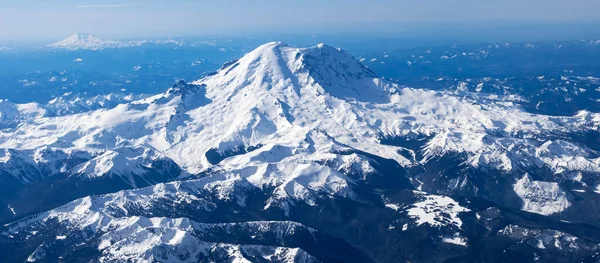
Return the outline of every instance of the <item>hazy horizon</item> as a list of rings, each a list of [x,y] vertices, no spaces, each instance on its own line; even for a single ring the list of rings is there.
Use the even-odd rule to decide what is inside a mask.
[[[355,0],[337,0],[319,1],[315,0],[282,2],[269,0],[243,1],[235,0],[177,0],[168,2],[152,0],[148,1],[131,0],[113,1],[92,0],[88,1],[61,0],[52,2],[37,0],[26,1],[0,0],[0,41],[26,41],[59,40],[75,33],[89,33],[112,39],[144,37],[219,35],[246,35],[254,33],[282,33],[377,32],[412,30],[424,25],[433,26],[459,25],[472,26],[495,24],[520,23],[524,24],[551,23],[557,24],[600,23],[600,14],[594,11],[600,9],[600,1],[582,0],[576,2],[531,0],[526,2],[514,0],[492,3],[464,0],[451,2],[436,0],[427,2],[412,0],[406,1],[376,0],[367,2]]]
[[[296,27],[290,30],[267,28],[261,28],[249,31],[232,31],[171,34],[123,35],[103,34],[93,31],[68,32],[64,34],[57,34],[44,37],[20,38],[0,38],[0,45],[16,45],[35,46],[46,45],[63,40],[75,34],[90,34],[105,40],[127,41],[134,40],[187,39],[193,41],[202,41],[222,39],[252,39],[264,42],[281,41],[294,45],[294,40],[302,40],[306,41],[311,39],[320,43],[335,44],[333,40],[342,40],[347,43],[361,43],[377,41],[392,42],[396,45],[404,41],[409,42],[401,47],[409,47],[423,45],[440,45],[491,42],[520,42],[590,40],[600,39],[600,22],[572,22],[562,23],[538,22],[499,21],[474,24],[460,22],[450,23],[415,23],[375,24],[371,23],[355,24],[330,24],[316,29],[308,27]],[[368,30],[376,26],[378,30]]]

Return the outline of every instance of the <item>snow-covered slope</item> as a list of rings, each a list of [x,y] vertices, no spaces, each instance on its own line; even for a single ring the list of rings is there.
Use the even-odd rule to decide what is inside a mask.
[[[594,149],[578,139],[578,135],[598,132],[597,114],[585,113],[570,117],[555,117],[531,114],[504,104],[483,104],[476,100],[433,91],[400,87],[380,79],[372,72],[342,50],[324,45],[307,48],[294,48],[281,43],[268,43],[204,78],[189,84],[181,82],[162,94],[120,104],[114,107],[61,115],[33,114],[25,118],[16,118],[19,106],[7,104],[5,114],[15,125],[0,132],[0,147],[6,150],[0,161],[3,168],[1,176],[9,176],[25,185],[53,177],[68,178],[68,182],[96,182],[115,177],[132,189],[170,180],[174,182],[97,197],[106,200],[84,210],[97,211],[112,210],[152,217],[167,204],[193,204],[194,209],[210,211],[222,203],[245,209],[256,209],[289,217],[298,209],[307,209],[340,200],[363,203],[377,195],[393,190],[418,188],[444,194],[459,193],[464,195],[485,198],[505,206],[543,215],[561,214],[567,209],[577,209],[587,204],[572,199],[558,183],[568,181],[579,184],[593,197],[600,172],[600,158]],[[404,214],[417,222],[417,226],[452,226],[460,229],[463,224],[459,216],[470,211],[450,198],[409,191],[404,195],[421,196]],[[148,238],[142,241],[150,250],[173,239],[141,232],[135,232]],[[105,226],[89,218],[79,220],[75,211],[61,213],[72,228],[82,221]],[[433,180],[421,175],[440,167],[455,167],[459,172],[436,174]],[[24,225],[55,218],[55,210],[15,224]],[[118,228],[132,226],[128,223],[115,223],[115,227],[103,229],[111,235],[120,235]],[[124,251],[107,243],[100,250],[113,256]],[[444,236],[449,244],[465,244],[464,237]],[[477,169],[476,178],[464,176],[460,169]],[[162,219],[144,219],[160,229],[167,227],[152,221]],[[174,236],[186,233],[170,229]],[[456,158],[440,165],[443,158]],[[498,178],[510,182],[501,186]],[[414,137],[418,143],[405,143]],[[501,173],[501,178],[487,174]],[[451,212],[438,213],[441,208]],[[88,202],[82,199],[73,202]]]
[[[301,249],[295,248],[254,245],[250,241],[245,244],[233,244],[214,241],[227,233],[236,232],[248,235],[229,238],[229,240],[263,240],[273,235],[272,243],[286,243],[293,237],[299,235],[311,235],[316,239],[315,230],[294,222],[256,222],[209,224],[195,222],[185,218],[148,218],[136,216],[126,217],[114,217],[110,212],[94,210],[101,207],[97,199],[86,198],[43,214],[23,224],[13,226],[0,234],[11,239],[41,239],[45,240],[27,258],[27,262],[45,262],[55,260],[59,252],[63,255],[77,254],[79,250],[91,249],[101,251],[97,261],[102,262],[196,262],[209,259],[218,261],[239,262],[250,262],[258,257],[265,262],[318,262],[318,260]],[[76,246],[75,250],[60,251],[65,247]],[[44,226],[54,231],[40,231]],[[87,230],[82,235],[81,230]],[[69,227],[64,230],[62,226]]]
[[[149,95],[139,94],[130,94],[114,93],[89,97],[79,94],[66,93],[61,96],[54,98],[47,103],[39,106],[45,110],[45,116],[60,116],[86,112],[101,109],[108,109],[116,107],[120,104],[127,103],[147,97]]]

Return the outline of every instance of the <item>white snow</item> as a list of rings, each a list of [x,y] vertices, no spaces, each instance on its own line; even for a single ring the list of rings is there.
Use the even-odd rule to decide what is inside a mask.
[[[483,90],[484,84],[485,83],[479,83],[476,88],[476,92],[481,92]]]
[[[45,245],[43,244],[39,246],[38,247],[34,252],[28,257],[26,261],[29,262],[35,262],[42,259],[46,256],[46,251],[43,245]]]
[[[315,230],[295,222],[283,221],[262,221],[250,222],[209,224],[196,222],[183,218],[166,218],[162,217],[150,218],[134,216],[114,217],[106,207],[95,205],[99,201],[88,197],[76,201],[18,224],[11,224],[8,230],[10,234],[29,236],[25,230],[42,229],[46,227],[46,223],[55,219],[64,224],[70,225],[66,231],[80,231],[86,229],[88,235],[96,235],[101,238],[97,248],[101,254],[99,262],[123,262],[134,261],[151,262],[155,261],[155,256],[161,256],[161,261],[172,262],[185,262],[197,260],[200,255],[207,255],[211,253],[226,253],[235,262],[246,262],[246,255],[251,255],[274,259],[279,262],[316,262],[314,258],[302,250],[295,248],[273,247],[206,242],[197,235],[198,232],[227,232],[231,228],[242,228],[247,229],[246,233],[255,233],[260,236],[271,235],[280,240],[286,235],[303,230],[312,234]],[[29,258],[31,262],[35,261],[44,257],[45,248],[41,245]],[[168,248],[165,253],[156,254],[158,247]],[[55,240],[65,240],[67,235],[57,235]]]
[[[7,206],[13,215],[16,215],[16,213],[14,209],[14,207],[13,209],[9,203]]]
[[[570,202],[568,201],[565,193],[559,187],[557,183],[553,182],[534,181],[527,173],[522,178],[515,183],[513,188],[515,192],[523,201],[523,205],[522,210],[525,211],[545,215],[549,215],[563,211],[570,206]]]
[[[465,92],[468,91],[468,83],[462,81],[457,85],[456,89],[459,91]]]
[[[386,207],[396,211],[400,210],[400,207],[396,204],[385,204]]]
[[[409,217],[413,218],[417,226],[423,224],[427,224],[432,227],[444,227],[451,226],[461,228],[462,224],[462,220],[457,216],[461,213],[471,211],[468,209],[463,207],[457,202],[451,198],[446,196],[432,195],[421,192],[414,192],[420,195],[421,201],[418,202],[412,205],[412,207],[406,210]]]
[[[461,237],[459,233],[456,233],[454,236],[450,237],[444,237],[442,238],[442,242],[462,246],[467,246],[467,239],[463,237]]]

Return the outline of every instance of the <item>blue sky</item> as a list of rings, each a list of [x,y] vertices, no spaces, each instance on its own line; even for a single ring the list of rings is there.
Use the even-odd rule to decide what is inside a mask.
[[[60,39],[77,32],[92,33],[112,38],[156,36],[195,35],[209,34],[307,30],[324,30],[335,25],[351,30],[356,24],[375,25],[382,26],[403,23],[485,22],[494,21],[600,21],[600,0],[505,0],[501,1],[481,0],[296,0],[174,0],[165,1],[145,0],[0,0],[0,39],[8,40],[27,39]],[[367,26],[362,30],[370,30]],[[378,27],[372,30],[382,29]]]

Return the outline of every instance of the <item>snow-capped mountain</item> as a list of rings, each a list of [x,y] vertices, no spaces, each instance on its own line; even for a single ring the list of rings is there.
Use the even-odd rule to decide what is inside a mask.
[[[151,41],[147,40],[127,41],[120,41],[106,40],[94,35],[90,34],[74,34],[69,37],[65,39],[55,43],[50,44],[46,47],[57,49],[68,50],[72,51],[77,50],[96,50],[116,48],[121,48],[136,47],[141,46],[147,44],[170,44],[179,46],[184,44],[182,43],[171,39],[167,40],[161,40]]]
[[[94,50],[105,48],[113,48],[120,47],[125,44],[120,42],[115,41],[105,40],[94,35],[90,34],[74,34],[69,37],[65,39],[47,46],[51,48],[71,50],[85,49]]]
[[[120,104],[114,107],[60,115],[32,114],[25,117],[9,117],[14,125],[0,131],[0,146],[5,152],[0,158],[0,197],[6,203],[0,212],[0,220],[13,221],[0,228],[0,248],[19,251],[4,257],[8,260],[44,261],[76,256],[107,261],[124,261],[142,258],[152,261],[251,260],[266,259],[279,262],[309,262],[316,261],[361,262],[475,260],[488,253],[515,260],[531,256],[548,260],[558,254],[586,259],[599,250],[596,228],[600,213],[587,213],[600,198],[599,114],[584,112],[568,118],[532,114],[505,103],[483,103],[477,99],[433,91],[401,87],[384,81],[343,50],[324,45],[307,48],[294,48],[281,43],[268,43],[202,79],[187,84],[182,81],[162,94]],[[507,252],[502,249],[528,240],[550,245],[549,238],[568,240],[574,245],[565,251],[558,240],[554,250],[534,246]],[[577,223],[590,224],[593,231],[573,231]],[[7,116],[20,116],[18,105],[7,107]],[[297,237],[302,230],[317,234],[320,238]],[[540,228],[551,232],[534,232]]]

